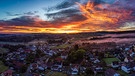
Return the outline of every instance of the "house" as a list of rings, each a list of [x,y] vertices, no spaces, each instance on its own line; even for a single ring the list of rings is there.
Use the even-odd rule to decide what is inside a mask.
[[[64,52],[62,54],[61,52],[61,57],[62,59],[66,59],[68,57],[68,53]]]
[[[54,71],[62,71],[62,67],[60,68],[59,66],[55,65],[51,67],[51,70]]]
[[[47,69],[51,69],[53,65],[53,63],[51,62],[50,62],[46,63],[46,65]]]
[[[93,63],[99,63],[101,61],[99,59],[95,58],[93,61]]]
[[[129,76],[135,76],[135,73],[134,73]]]
[[[103,67],[99,65],[95,65],[97,66],[92,66],[91,68],[95,74],[103,72]]]
[[[68,66],[63,66],[62,68],[62,72],[67,74],[71,74],[69,72],[69,68],[71,67]]]
[[[123,53],[120,53],[120,55],[119,53],[117,57],[122,61],[124,61],[125,58]]]
[[[113,61],[111,64],[112,67],[114,68],[118,68],[119,66],[119,62],[117,61]]]
[[[30,72],[33,73],[39,73],[40,71],[40,73],[45,71],[46,68],[48,68],[43,65],[37,64],[38,63],[34,63],[30,65]]]
[[[63,63],[62,63],[60,58],[58,58],[54,59],[58,61],[54,62],[53,67],[52,65],[51,70],[58,71],[62,71],[62,69]]]
[[[51,50],[47,50],[43,52],[46,53],[44,54],[51,56],[55,55],[53,54],[57,54],[55,51]]]
[[[74,75],[78,74],[78,69],[76,68],[71,68],[72,71],[71,74]]]
[[[130,66],[132,71],[135,71],[135,62],[131,62],[126,65]]]
[[[20,48],[16,51],[22,52],[20,53],[24,52],[24,49],[23,48]]]
[[[125,56],[124,62],[128,62],[126,63],[131,62],[133,61],[133,58],[129,56],[127,56],[126,58]]]
[[[45,69],[44,67],[40,66],[37,68],[42,71],[46,70]]]
[[[90,60],[94,60],[95,59],[94,55],[90,53],[89,56]]]
[[[13,76],[12,73],[13,75],[13,70],[10,70],[10,69],[6,71],[1,74],[1,76]]]
[[[121,75],[114,70],[112,69],[107,69],[105,72],[105,76],[119,76]]]
[[[30,72],[32,72],[38,69],[38,64],[36,63],[34,63],[30,65]]]
[[[130,48],[125,48],[125,52],[126,51],[130,50]]]
[[[56,60],[54,61],[58,62],[62,62],[64,60],[60,57],[58,57],[54,59]]]
[[[30,53],[32,51],[29,49],[24,50],[25,53]]]
[[[16,61],[14,61],[12,62],[14,66],[13,67],[18,70],[24,66],[24,63],[22,62]]]
[[[85,73],[86,67],[80,67],[80,71],[81,73]]]
[[[32,76],[41,76],[41,75],[37,73],[33,73]]]
[[[53,65],[60,67],[58,68],[62,68],[63,64],[62,62],[55,62],[55,64]]]
[[[132,58],[135,54],[132,50],[129,50],[128,53]]]
[[[38,48],[34,45],[33,45],[29,47],[32,51],[34,51]]]
[[[126,65],[127,64],[122,64],[121,69],[122,70],[127,73],[130,73],[131,69],[130,66]]]
[[[79,65],[77,64],[73,64],[72,66],[71,64],[70,73],[70,74],[75,75],[79,73]]]

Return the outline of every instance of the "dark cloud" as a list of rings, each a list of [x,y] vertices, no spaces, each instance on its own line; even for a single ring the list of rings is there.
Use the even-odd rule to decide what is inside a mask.
[[[93,2],[95,5],[103,3],[106,3],[102,0],[66,0],[56,6],[47,8],[46,10],[44,7],[45,12],[46,11],[48,12],[44,15],[47,16],[49,18],[53,19],[53,20],[58,18],[59,19],[61,17],[69,17],[69,14],[70,15],[74,15],[82,13],[80,12],[77,4],[75,3],[79,2],[77,3],[81,3],[85,4],[89,1]],[[54,10],[59,10],[58,12],[48,13]],[[71,16],[70,17],[73,18]]]
[[[45,14],[48,18],[54,18],[54,19],[62,17],[70,17],[68,16],[72,17],[71,16],[79,13],[80,11],[76,9],[65,9],[67,10],[62,10],[58,12],[53,13],[49,13]]]
[[[28,11],[30,12],[25,12],[24,15],[34,15],[39,12],[37,11],[32,11],[34,12]]]
[[[45,11],[47,11],[47,14],[45,14],[48,18],[57,18],[58,17],[59,18],[60,17],[66,16],[70,14],[73,14],[80,11],[79,10],[75,8],[76,2],[80,2],[81,0],[66,0],[56,6],[54,6],[54,7],[44,8]],[[52,13],[51,11],[58,10],[57,12],[54,12]],[[50,12],[51,12],[51,13]]]
[[[128,27],[125,25],[123,25],[127,22],[135,22],[135,0],[66,0],[56,6],[47,8],[47,9],[44,8],[45,11],[48,11],[44,14],[49,18],[50,21],[44,21],[40,19],[40,17],[35,14],[39,12],[37,11],[31,11],[23,13],[20,17],[8,20],[0,20],[0,26],[4,25],[8,25],[6,26],[2,26],[5,28],[15,28],[13,29],[18,30],[20,29],[33,32],[34,30],[52,32],[57,31],[61,32],[66,31],[64,32],[72,31],[70,32],[80,31],[78,32],[88,31],[107,30],[116,30],[121,28],[121,27]],[[16,15],[8,12],[7,12],[8,15],[12,16]],[[132,26],[134,26],[133,23]],[[15,14],[18,15],[20,14]],[[26,16],[23,16],[24,15]],[[124,29],[126,28],[123,28]]]
[[[17,16],[30,15],[36,15],[34,14],[38,13],[38,11],[28,11],[30,12],[19,13],[15,13],[17,14],[10,12],[4,12],[8,15],[6,16]]]
[[[36,22],[37,17],[25,16],[21,16],[23,17],[15,18],[14,18],[10,20],[4,20],[6,21],[2,20],[0,21],[0,25],[8,25],[13,26],[11,25],[20,26],[30,25],[34,24],[35,20]]]
[[[81,15],[77,14],[73,14],[71,15],[70,15],[66,17],[62,17],[55,19],[52,21],[51,22],[52,24],[59,25],[64,24],[62,25],[66,24],[69,24],[73,22],[77,22],[86,20],[87,18]]]
[[[63,9],[71,7],[77,4],[75,4],[76,2],[83,3],[87,3],[89,1],[93,2],[95,5],[98,4],[105,3],[105,1],[103,0],[66,0],[56,6],[55,9]]]
[[[60,3],[55,6],[46,8],[44,8],[42,9],[48,12],[55,10],[59,10],[64,9],[71,7],[73,7],[74,6],[76,2],[80,2],[82,0],[64,0],[64,1]]]
[[[55,7],[57,9],[63,9],[68,8],[76,4],[74,3],[76,2],[80,2],[80,0],[67,0],[65,1],[64,1]]]
[[[85,4],[90,1],[91,2],[95,5],[93,6],[97,6],[101,4],[102,4],[102,7],[103,9],[95,8],[96,11],[102,11],[105,9],[104,8],[111,12],[113,11],[113,12],[115,11],[115,13],[120,13],[120,12],[122,13],[121,9],[122,11],[122,9],[127,11],[131,11],[131,10],[133,11],[132,15],[134,15],[134,11],[135,5],[134,7],[135,3],[135,0],[66,0],[56,6],[54,7],[50,7],[54,10],[55,8],[55,10],[59,10],[61,11],[51,13],[47,12],[49,13],[45,14],[48,18],[52,18],[52,19],[55,23],[55,19],[56,21],[58,20],[60,21],[61,19],[61,22],[70,21],[70,20],[73,21],[82,20],[80,19],[79,18],[82,18],[83,21],[84,17],[81,15],[79,14],[82,13],[79,9],[80,8],[76,6],[79,6],[75,3],[77,2],[83,4]],[[109,7],[105,5],[108,4],[109,4]],[[129,21],[131,18],[132,17],[129,17]],[[125,21],[120,21],[120,23],[123,22]],[[79,17],[76,16],[81,16],[78,18]],[[115,10],[116,9],[117,9],[119,10]],[[49,11],[51,11],[50,9]],[[75,19],[76,17],[77,19]]]
[[[10,16],[19,16],[23,14],[14,14],[10,12],[6,12],[7,15]]]
[[[5,21],[4,20],[0,20],[0,25],[7,25]]]
[[[23,14],[30,15],[34,15],[36,13],[31,12],[27,12]]]

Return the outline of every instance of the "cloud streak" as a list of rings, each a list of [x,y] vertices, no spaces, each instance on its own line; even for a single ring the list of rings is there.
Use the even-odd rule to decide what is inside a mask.
[[[45,13],[45,17],[46,15],[49,19],[50,17],[50,21],[41,20],[39,16],[35,16],[36,11],[34,12],[29,12],[23,13],[30,16],[21,16],[21,17],[8,20],[0,20],[0,29],[2,29],[2,32],[22,33],[71,33],[86,32],[105,31],[119,31],[132,30],[130,29],[135,30],[133,23],[135,22],[135,1],[133,0],[91,0],[65,0],[65,1],[58,5],[54,7],[49,7],[52,9],[47,10],[47,13]],[[7,14],[12,16],[14,14],[7,12]],[[126,23],[129,23],[133,26],[130,26]]]

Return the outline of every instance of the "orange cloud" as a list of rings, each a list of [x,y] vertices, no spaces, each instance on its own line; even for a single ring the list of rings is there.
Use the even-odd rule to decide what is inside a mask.
[[[23,17],[11,20],[12,21],[4,21],[0,23],[0,28],[2,33],[72,33],[87,32],[104,31],[108,31],[112,30],[114,31],[119,30],[119,27],[121,27],[121,23],[131,18],[132,11],[130,10],[125,9],[121,8],[115,6],[115,3],[114,5],[106,4],[102,4],[94,5],[94,3],[90,2],[88,2],[85,4],[76,3],[79,7],[81,14],[82,15],[75,15],[73,16],[69,19],[65,17],[60,20],[55,20],[51,22],[52,21],[44,21],[39,18],[35,17]],[[83,17],[85,18],[80,19],[78,19],[82,17]],[[14,21],[17,20],[18,20],[18,22]],[[80,16],[82,16],[81,17],[77,17]]]

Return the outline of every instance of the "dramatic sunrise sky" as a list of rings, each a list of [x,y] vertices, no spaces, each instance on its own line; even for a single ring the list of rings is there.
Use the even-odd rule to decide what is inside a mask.
[[[135,30],[135,0],[0,0],[0,33],[71,33],[86,32],[105,31],[118,31]]]

